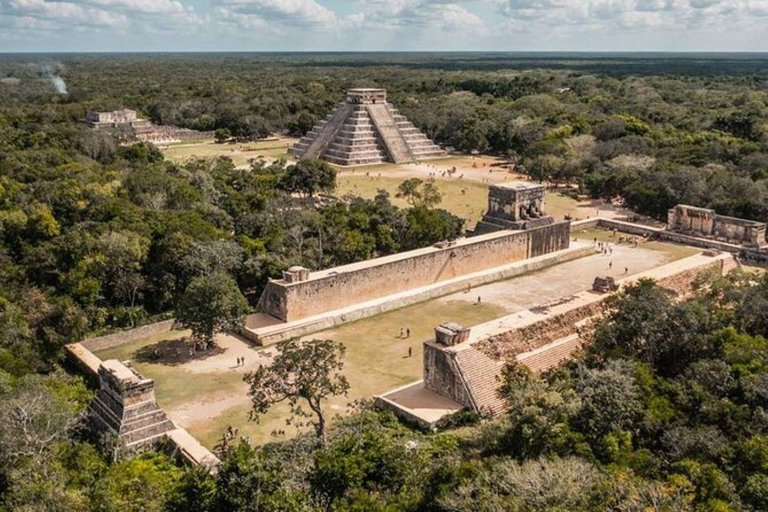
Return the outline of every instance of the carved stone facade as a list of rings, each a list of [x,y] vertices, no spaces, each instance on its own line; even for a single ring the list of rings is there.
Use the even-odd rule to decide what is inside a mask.
[[[494,185],[490,186],[488,200],[488,208],[484,216],[475,229],[476,234],[486,233],[503,229],[527,229],[553,223],[553,218],[545,214],[545,190],[543,185],[521,182],[514,182]]]
[[[138,448],[157,439],[176,428],[174,424],[157,404],[154,395],[154,381],[143,377],[131,367],[117,360],[102,361],[98,369],[100,387],[90,406],[91,415],[97,427],[115,434],[120,442],[129,448]]]
[[[119,110],[106,112],[88,111],[85,118],[86,123],[95,128],[113,128],[123,126],[129,126],[135,128],[141,128],[150,126],[150,122],[146,120],[138,118],[137,112],[129,109],[123,109]]]
[[[296,143],[287,153],[302,158],[320,158],[341,166],[350,166],[374,164],[388,161],[396,163],[415,162],[424,159],[443,156],[444,152],[401,114],[387,100],[386,89],[349,89],[347,93],[345,102],[340,103],[329,115]]]
[[[704,237],[754,248],[763,248],[768,246],[766,239],[766,224],[754,221],[724,216],[716,214],[714,210],[685,205],[678,205],[668,211],[668,217],[667,230]]]

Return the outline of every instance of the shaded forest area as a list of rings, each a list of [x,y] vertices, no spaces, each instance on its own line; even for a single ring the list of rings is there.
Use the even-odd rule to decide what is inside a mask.
[[[595,197],[620,198],[639,212],[662,219],[670,205],[685,203],[713,207],[723,214],[768,221],[768,65],[768,59],[753,55],[641,56],[462,54],[283,54],[3,56],[0,60],[0,471],[0,510],[465,510],[480,502],[490,510],[765,510],[768,506],[768,427],[765,421],[767,281],[735,276],[702,298],[679,304],[648,283],[626,292],[596,335],[595,346],[581,361],[542,379],[510,367],[506,387],[512,413],[506,418],[436,435],[417,434],[395,423],[392,417],[365,410],[336,426],[325,449],[308,437],[255,449],[240,443],[222,453],[224,464],[218,478],[178,466],[160,452],[117,462],[82,430],[82,413],[91,391],[60,368],[62,346],[90,334],[128,327],[172,314],[188,286],[209,276],[231,276],[244,294],[256,295],[267,278],[296,263],[316,269],[414,248],[458,236],[465,226],[433,201],[399,210],[384,193],[371,200],[333,198],[335,172],[318,161],[257,163],[239,170],[227,158],[175,165],[151,145],[117,146],[112,137],[79,123],[87,110],[135,109],[154,122],[257,138],[276,132],[300,135],[328,113],[348,87],[385,87],[395,105],[430,137],[457,150],[495,153],[513,159],[534,178],[572,185]],[[53,89],[55,77],[63,79],[67,95]]]

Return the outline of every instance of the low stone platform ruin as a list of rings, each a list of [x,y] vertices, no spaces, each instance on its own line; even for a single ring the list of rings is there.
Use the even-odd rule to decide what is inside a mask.
[[[391,104],[387,102],[386,89],[349,89],[347,93],[346,101],[341,103],[323,120],[288,150],[288,154],[301,158],[321,158],[331,163],[342,166],[368,165],[386,162],[401,163],[409,163],[431,158],[444,156],[445,152],[430,140]]]
[[[128,448],[135,448],[153,441],[176,428],[156,402],[154,395],[154,381],[143,377],[135,370],[126,364],[116,360],[102,361],[98,369],[100,386],[90,406],[93,418],[99,426],[114,433],[121,444]]]
[[[218,470],[219,459],[184,429],[175,425],[157,404],[154,397],[154,381],[143,377],[129,365],[116,360],[103,361],[89,350],[91,340],[97,348],[102,342],[120,343],[120,339],[131,333],[125,332],[64,346],[67,360],[90,380],[98,380],[99,388],[89,407],[90,416],[95,427],[103,432],[111,432],[130,451],[139,451],[150,446],[154,442],[166,437],[176,447],[177,455],[186,463],[202,466],[214,473]],[[173,322],[162,322],[147,327],[151,330],[167,330]],[[139,337],[147,332],[148,328],[136,328]]]

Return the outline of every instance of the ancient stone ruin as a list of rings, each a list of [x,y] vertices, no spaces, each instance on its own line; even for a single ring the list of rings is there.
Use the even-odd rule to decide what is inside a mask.
[[[768,247],[768,241],[766,241],[766,223],[724,216],[716,214],[714,210],[685,205],[678,205],[668,211],[668,217],[667,230],[697,236],[701,236],[752,248],[763,248]]]
[[[133,368],[117,360],[108,360],[101,363],[98,370],[100,387],[90,406],[91,416],[99,429],[112,432],[126,448],[138,449],[175,429],[175,425],[157,405],[154,395],[154,381],[143,377]]]
[[[341,103],[323,120],[289,149],[288,153],[301,158],[320,158],[341,166],[367,165],[385,162],[404,163],[415,162],[423,159],[443,156],[444,152],[401,114],[394,106],[387,102],[386,89],[349,89],[347,93],[346,101]]]
[[[592,290],[599,293],[605,293],[614,291],[618,289],[618,285],[616,283],[615,278],[610,276],[602,277],[596,276],[593,282]]]
[[[121,110],[101,112],[95,111],[87,111],[85,122],[90,126],[94,128],[115,128],[123,126],[127,126],[135,128],[141,128],[148,127],[152,124],[147,120],[138,118],[137,112],[129,109],[121,109]]]
[[[148,120],[139,118],[136,111],[127,109],[112,111],[88,111],[84,122],[94,129],[110,129],[114,131],[123,130],[124,137],[130,142],[139,141],[157,143],[175,143],[190,140],[214,137],[212,132],[200,132],[181,127],[156,125]]]
[[[543,185],[521,182],[513,182],[494,185],[489,188],[488,208],[485,214],[475,229],[475,235],[505,229],[527,229],[552,224],[555,220],[550,216],[546,215],[544,208],[545,200],[545,190]]]

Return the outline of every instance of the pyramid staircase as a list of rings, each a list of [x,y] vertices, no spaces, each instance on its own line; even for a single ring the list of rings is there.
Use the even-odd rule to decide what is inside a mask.
[[[353,89],[348,92],[347,101],[341,103],[323,120],[289,149],[288,153],[299,158],[321,158],[339,166],[352,166],[376,164],[385,162],[404,163],[417,162],[424,159],[444,156],[445,152],[433,142],[386,101],[386,92],[378,89]]]

